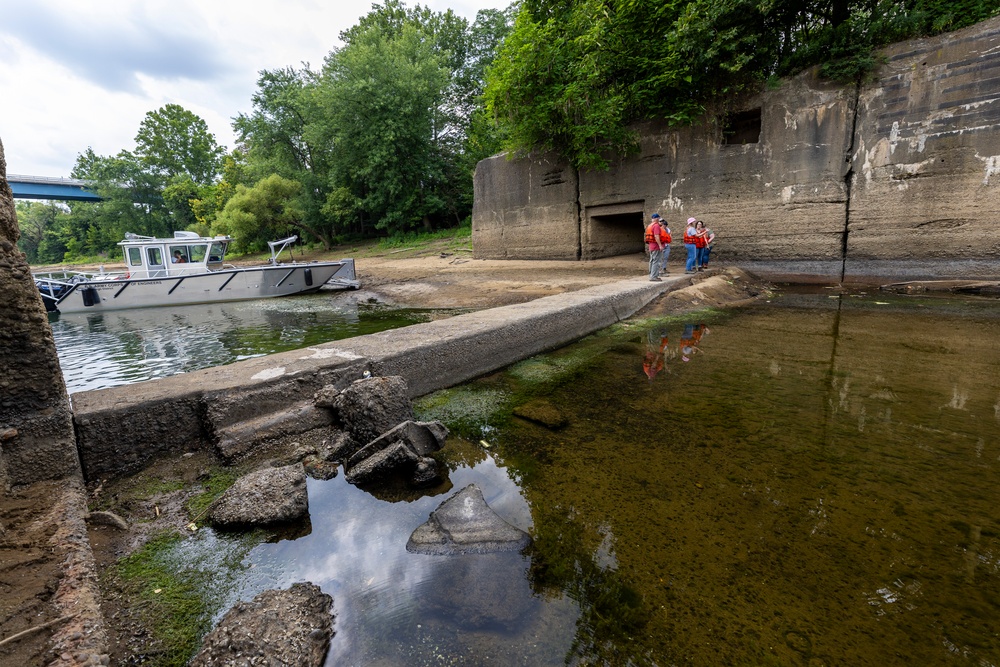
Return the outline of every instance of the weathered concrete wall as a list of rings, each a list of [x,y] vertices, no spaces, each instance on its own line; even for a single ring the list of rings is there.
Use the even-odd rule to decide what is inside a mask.
[[[213,451],[224,460],[237,458],[270,441],[311,435],[314,429],[328,434],[327,424],[307,409],[318,390],[329,383],[342,388],[368,370],[379,376],[399,375],[405,378],[412,397],[460,383],[554,347],[563,345],[628,317],[683,279],[678,278],[660,283],[634,279],[402,328],[178,375],[151,382],[73,394],[79,452],[88,481],[139,471],[157,456],[201,449]]]
[[[892,260],[891,275],[902,277],[948,276],[993,277],[1000,273],[1000,104],[1000,18],[946,35],[896,45],[886,51],[887,61],[876,84],[864,88],[860,98],[846,266],[848,275],[886,274],[885,260]]]
[[[697,126],[673,130],[661,123],[640,124],[640,152],[603,172],[580,172],[578,189],[543,189],[534,161],[491,158],[478,164],[472,236],[477,258],[564,258],[571,255],[571,225],[580,224],[580,259],[642,251],[641,230],[652,211],[663,214],[674,231],[674,253],[683,252],[680,227],[690,215],[702,219],[719,235],[713,258],[766,274],[797,274],[825,279],[885,277],[989,277],[1000,275],[1000,220],[1000,36],[1000,17],[956,33],[897,45],[887,51],[888,62],[868,86],[836,86],[807,72],[739,103],[739,110],[760,109],[760,134],[757,143],[725,144],[719,114],[711,113]],[[524,254],[525,238],[543,228],[561,230]],[[551,174],[557,170],[550,157],[544,163]]]
[[[552,156],[538,156],[510,163],[505,154],[486,159],[478,168],[474,186],[474,209],[473,214],[476,257],[534,259],[579,259],[580,230],[577,200],[577,176],[571,167],[559,164]]]
[[[62,478],[79,473],[70,407],[46,313],[25,258],[16,245],[19,234],[11,190],[6,179],[6,165],[2,144],[0,144],[0,291],[4,302],[0,310],[0,491],[8,486],[28,484],[41,480]]]

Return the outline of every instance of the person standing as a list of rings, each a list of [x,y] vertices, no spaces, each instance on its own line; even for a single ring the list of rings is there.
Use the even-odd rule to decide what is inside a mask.
[[[697,219],[692,217],[687,220],[687,226],[684,231],[683,240],[687,254],[685,269],[685,273],[690,274],[696,272],[697,253],[696,238],[696,227]]]
[[[661,281],[659,274],[661,267],[661,262],[664,246],[659,213],[653,213],[651,217],[651,222],[646,228],[644,238],[649,254],[649,281]]]
[[[715,238],[715,234],[711,229],[706,227],[705,229],[706,247],[704,248],[703,255],[702,268],[707,268],[709,261],[711,252]]]
[[[696,266],[698,271],[702,271],[706,262],[705,253],[708,244],[707,237],[707,230],[703,222],[699,220],[695,225]]]
[[[672,235],[670,228],[666,224],[662,217],[659,222],[661,230],[661,239],[663,242],[663,247],[659,270],[659,275],[666,275],[668,272],[668,261],[671,249]]]

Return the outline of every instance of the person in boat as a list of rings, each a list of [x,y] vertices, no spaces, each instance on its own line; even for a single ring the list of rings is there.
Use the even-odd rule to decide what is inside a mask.
[[[175,250],[173,254],[172,263],[187,263],[187,259],[183,255],[180,250]]]

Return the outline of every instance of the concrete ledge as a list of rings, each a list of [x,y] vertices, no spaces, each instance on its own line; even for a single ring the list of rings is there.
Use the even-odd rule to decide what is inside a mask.
[[[345,386],[368,369],[378,376],[399,375],[406,379],[412,397],[458,384],[539,353],[566,344],[630,316],[663,293],[690,282],[690,277],[677,277],[658,282],[634,279],[541,298],[533,301],[296,350],[138,384],[75,394],[72,399],[81,461],[87,480],[132,473],[144,467],[154,458],[167,453],[215,448],[224,442],[226,452],[216,451],[222,459],[236,451],[247,453],[262,441],[280,437],[282,422],[292,428],[296,420],[282,419],[282,414],[311,399],[326,384]],[[239,428],[241,422],[262,421],[270,425],[262,431]],[[233,442],[233,435],[257,441]]]

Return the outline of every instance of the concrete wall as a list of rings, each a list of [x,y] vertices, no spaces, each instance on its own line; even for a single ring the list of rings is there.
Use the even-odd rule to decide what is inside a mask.
[[[893,259],[893,274],[901,277],[933,275],[997,277],[1000,252],[1000,18],[960,31],[928,40],[918,40],[896,45],[886,51],[888,62],[881,70],[878,84],[864,88],[860,98],[847,255],[848,274],[884,273],[882,259]]]
[[[504,154],[486,160],[478,166],[474,186],[474,245],[477,257],[532,259],[579,259],[580,231],[576,173],[571,167],[559,164],[553,156],[538,156],[513,162]]]
[[[674,253],[682,253],[681,226],[690,215],[702,219],[719,235],[713,258],[766,274],[796,274],[824,279],[887,277],[993,277],[999,275],[1000,143],[1000,18],[960,31],[887,49],[888,61],[870,85],[844,87],[820,80],[812,70],[738,103],[737,110],[760,109],[760,134],[757,143],[729,144],[723,142],[722,113],[709,113],[698,125],[674,130],[659,122],[639,125],[640,151],[604,172],[581,172],[576,187],[550,188],[537,174],[559,172],[552,157],[511,161],[497,156],[477,166],[473,234],[476,258],[566,258],[574,256],[572,226],[580,226],[578,257],[584,259],[642,251],[641,228],[652,212],[661,212],[674,232]],[[603,214],[617,209],[643,213],[637,216]]]
[[[0,310],[0,491],[11,486],[23,485],[46,479],[56,479],[80,474],[68,397],[59,366],[53,338],[44,307],[24,256],[15,245],[19,236],[12,194],[6,179],[6,163],[0,143],[0,291],[4,302]]]

